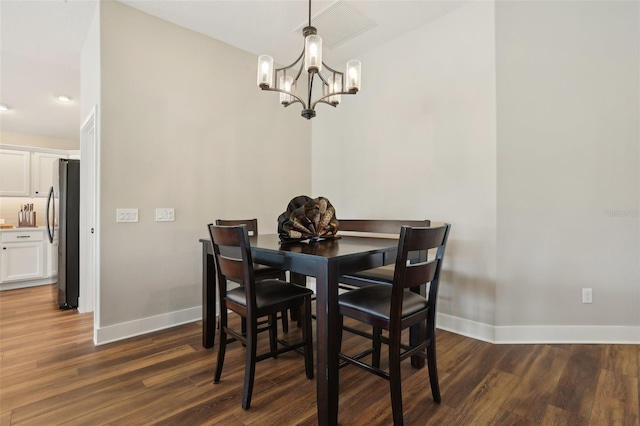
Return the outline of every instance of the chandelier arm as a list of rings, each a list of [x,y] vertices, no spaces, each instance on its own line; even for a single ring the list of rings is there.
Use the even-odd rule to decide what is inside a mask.
[[[333,73],[337,73],[343,75],[344,75],[344,73],[340,71],[336,70],[332,68],[323,61],[322,63],[325,68],[326,68]]]
[[[314,74],[310,74],[312,73],[308,74],[308,104],[311,105],[312,95],[313,84],[313,80]],[[313,107],[310,108],[313,109]]]
[[[328,86],[329,85],[327,81],[322,75],[322,74],[318,72],[317,74],[323,83]]]
[[[303,58],[304,52],[304,48],[302,52],[299,56],[294,62],[289,65],[285,67],[275,69],[276,73],[280,71],[286,70],[291,68],[298,64],[298,62]]]
[[[287,104],[287,106],[293,103],[300,102],[303,106],[303,108],[306,108],[306,105],[304,101],[299,97],[296,94],[276,88],[261,88],[262,90],[267,91],[272,91],[286,94],[291,96],[295,98],[297,100]]]
[[[312,104],[311,105],[310,109],[315,109],[315,107],[319,102],[326,103],[327,103],[333,106],[336,106],[324,100],[326,98],[336,95],[352,95],[356,93],[347,91],[342,91],[340,92],[334,92],[324,95],[319,98]]]

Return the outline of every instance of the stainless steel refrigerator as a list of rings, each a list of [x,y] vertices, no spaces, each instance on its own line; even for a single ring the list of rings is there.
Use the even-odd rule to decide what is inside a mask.
[[[68,309],[77,308],[79,295],[79,258],[80,186],[80,160],[59,159],[53,166],[53,185],[49,192],[46,210],[46,222],[49,240],[51,244],[58,243],[58,280],[57,303],[61,309]]]

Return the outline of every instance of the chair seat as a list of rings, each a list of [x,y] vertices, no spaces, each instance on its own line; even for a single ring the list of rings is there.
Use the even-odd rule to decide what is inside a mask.
[[[255,287],[256,295],[256,305],[258,309],[265,307],[288,302],[297,299],[302,300],[302,297],[313,294],[311,289],[286,282],[281,280],[268,279],[257,282]],[[246,306],[246,295],[244,285],[227,291],[226,298],[237,304]]]
[[[345,293],[339,296],[339,306],[363,312],[368,315],[375,316],[386,320],[390,320],[390,306],[391,302],[392,286],[381,284],[361,288]],[[428,301],[425,297],[407,290],[404,290],[402,309],[402,318],[407,317],[417,312],[428,308]]]
[[[391,285],[393,281],[394,275],[394,265],[385,266],[371,269],[358,272],[353,274],[344,275],[340,278],[350,285],[349,281],[354,280],[361,281],[361,280]]]
[[[264,265],[254,263],[253,266],[254,270],[254,274],[267,273],[280,273],[281,271],[280,269]]]

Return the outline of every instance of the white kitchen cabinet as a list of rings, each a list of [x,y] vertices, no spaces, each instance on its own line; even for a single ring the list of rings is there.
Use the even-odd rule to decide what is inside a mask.
[[[1,244],[2,248],[0,267],[0,282],[4,283],[13,281],[30,280],[44,278],[45,274],[45,250],[44,231],[40,230],[18,231],[4,232],[0,233]]]
[[[54,163],[61,158],[67,158],[67,155],[62,154],[38,152],[33,152],[31,155],[31,197],[47,197],[50,189],[53,184],[53,173]]]
[[[0,196],[20,196],[29,197],[31,194],[30,178],[31,162],[30,157],[31,153],[27,151],[0,149]]]

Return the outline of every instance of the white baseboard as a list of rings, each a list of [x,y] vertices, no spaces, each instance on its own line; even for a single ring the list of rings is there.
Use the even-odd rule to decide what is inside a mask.
[[[437,313],[436,326],[441,329],[465,336],[495,344],[495,330],[493,326],[486,324],[441,313]]]
[[[445,314],[437,313],[437,328],[472,338],[496,344],[640,344],[640,326],[494,326]],[[96,346],[200,320],[202,319],[202,306],[182,310],[99,328],[96,331]]]
[[[97,328],[94,340],[96,345],[100,345],[164,329],[191,322],[202,320],[202,306],[171,312],[164,314]]]
[[[495,327],[496,343],[549,343],[572,344],[640,344],[640,326],[505,326],[503,327]]]
[[[640,326],[494,326],[444,314],[437,313],[437,327],[447,331],[495,344],[640,344]]]

